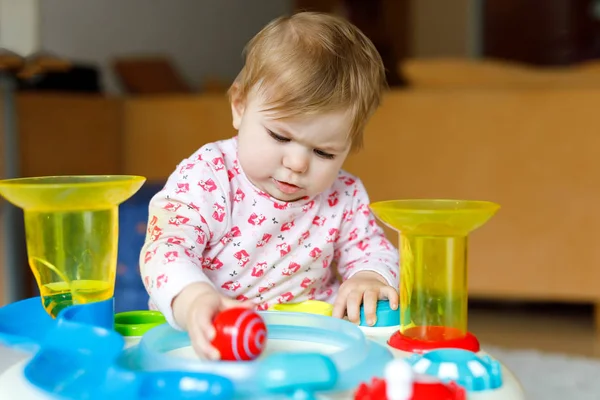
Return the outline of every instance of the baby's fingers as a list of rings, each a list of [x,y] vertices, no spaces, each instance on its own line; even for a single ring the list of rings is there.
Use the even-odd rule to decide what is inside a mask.
[[[333,306],[332,316],[335,318],[339,318],[340,319],[344,318],[346,311],[347,295],[347,291],[341,290],[340,289],[337,296]]]
[[[205,306],[195,311],[192,324],[189,324],[189,333],[193,348],[200,357],[207,358],[211,360],[216,360],[220,358],[220,355],[217,349],[212,346],[211,343],[216,334],[212,321],[215,313],[218,306],[217,302],[210,304],[213,302],[205,304]]]
[[[348,320],[356,324],[360,324],[360,307],[362,303],[363,297],[363,291],[359,289],[355,289],[348,295],[346,303],[346,308]]]
[[[222,303],[222,307],[223,309],[236,308],[238,307],[243,308],[252,308],[256,305],[251,301],[249,300],[243,302],[236,300],[227,298],[223,298]]]
[[[376,314],[379,291],[371,289],[364,292],[364,297],[363,304],[365,316],[367,324],[371,326],[375,324],[377,320],[377,316]]]
[[[380,295],[381,295],[389,300],[389,304],[392,310],[396,310],[398,307],[399,299],[398,292],[393,287],[389,286],[384,286],[384,287],[380,289]]]

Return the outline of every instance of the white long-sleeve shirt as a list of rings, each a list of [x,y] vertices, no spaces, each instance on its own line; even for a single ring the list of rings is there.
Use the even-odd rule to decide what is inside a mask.
[[[296,302],[311,299],[334,302],[340,283],[333,269],[335,264],[343,281],[360,271],[374,271],[382,275],[391,286],[398,288],[399,254],[386,238],[369,209],[369,199],[361,180],[342,170],[333,185],[326,191],[314,197],[291,202],[282,202],[261,191],[248,180],[239,165],[237,157],[237,138],[206,144],[188,158],[182,161],[168,179],[164,188],[151,199],[147,235],[140,256],[141,275],[153,305],[164,314],[170,324],[176,327],[171,308],[173,299],[185,286],[195,282],[208,282],[224,295],[240,300],[252,300],[261,311],[276,303]]]

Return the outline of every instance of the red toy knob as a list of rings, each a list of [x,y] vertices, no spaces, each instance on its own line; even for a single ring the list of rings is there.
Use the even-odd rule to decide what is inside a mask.
[[[267,332],[266,326],[260,315],[251,309],[243,308],[232,308],[219,313],[214,319],[213,324],[216,331],[212,344],[220,352],[222,360],[232,361],[251,360],[255,359],[262,353],[265,344]]]

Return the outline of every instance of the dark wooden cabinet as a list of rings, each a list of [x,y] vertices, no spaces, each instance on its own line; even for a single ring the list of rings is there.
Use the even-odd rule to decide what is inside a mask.
[[[551,66],[566,65],[600,57],[600,23],[598,17],[600,10],[600,2],[593,0],[482,0],[482,42],[483,57],[511,60],[530,64]]]
[[[407,57],[409,49],[410,22],[410,0],[295,0],[295,10],[302,10],[341,13],[359,28],[374,44],[381,56],[386,69],[388,85],[396,87],[405,86],[406,82],[399,67],[401,60]]]

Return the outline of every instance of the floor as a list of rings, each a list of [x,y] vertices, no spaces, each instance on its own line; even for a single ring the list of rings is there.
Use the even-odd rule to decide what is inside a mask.
[[[504,304],[471,301],[469,315],[469,330],[478,337],[481,343],[513,349],[533,349],[548,352],[555,352],[588,357],[600,358],[600,345],[596,343],[594,331],[593,310],[591,305],[540,304],[522,303],[512,303]]]

